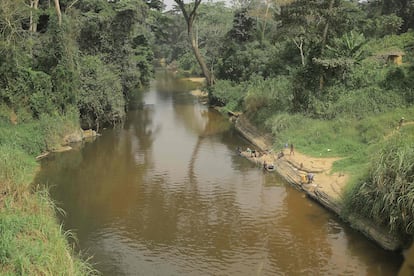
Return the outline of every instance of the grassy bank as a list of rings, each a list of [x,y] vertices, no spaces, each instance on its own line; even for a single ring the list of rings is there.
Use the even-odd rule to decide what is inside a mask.
[[[414,165],[414,157],[411,149],[414,136],[414,114],[412,80],[413,67],[410,62],[401,67],[387,64],[372,56],[355,65],[349,73],[346,80],[330,86],[326,86],[323,90],[300,87],[303,81],[300,77],[314,76],[313,74],[280,76],[266,79],[256,77],[241,83],[237,83],[226,80],[220,80],[209,90],[212,103],[220,106],[223,113],[238,111],[243,112],[256,127],[275,136],[274,149],[279,150],[287,143],[293,143],[298,151],[313,157],[341,157],[333,166],[333,171],[346,173],[350,176],[344,195],[344,216],[348,216],[352,212],[388,229],[395,235],[410,239],[414,233]],[[399,122],[402,117],[406,117],[403,126],[399,129]]]
[[[35,174],[39,168],[39,164],[35,161],[35,157],[47,149],[55,147],[62,139],[64,135],[78,128],[78,114],[69,112],[67,116],[44,116],[36,120],[31,120],[24,121],[23,117],[19,117],[22,121],[15,125],[10,123],[2,116],[0,123],[0,254],[1,275],[82,275],[95,274],[94,269],[74,253],[68,240],[72,238],[70,232],[64,232],[57,219],[56,214],[57,209],[46,191],[31,184]]]

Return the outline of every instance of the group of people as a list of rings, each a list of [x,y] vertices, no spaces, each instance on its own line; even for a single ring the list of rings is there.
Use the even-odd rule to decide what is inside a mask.
[[[305,175],[301,175],[301,183],[304,184],[311,184],[314,180],[314,174],[309,172],[310,173],[308,173]]]
[[[314,174],[309,172],[309,173],[301,175],[301,183],[304,184],[309,184],[313,183],[314,179]],[[267,153],[262,153],[254,149],[249,149],[251,148],[247,147],[246,152],[251,155],[249,156],[252,157],[261,157],[261,156],[266,154]],[[263,163],[263,169],[267,170],[275,168],[273,164],[268,164],[266,160],[264,160]],[[277,154],[277,159],[279,159],[283,158],[285,154],[283,150],[282,150]],[[290,155],[294,155],[294,146],[291,142],[290,147]],[[237,151],[240,155],[243,152],[241,148],[237,146]],[[285,148],[289,148],[289,144],[287,143],[286,142],[285,147]],[[301,168],[299,169],[302,169],[303,165],[301,162]]]
[[[250,157],[261,157],[263,154],[261,152],[254,149],[250,149],[249,146],[246,150],[247,153],[250,153]]]

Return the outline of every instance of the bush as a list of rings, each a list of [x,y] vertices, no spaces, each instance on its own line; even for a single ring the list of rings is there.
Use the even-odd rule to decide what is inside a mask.
[[[287,77],[283,76],[278,76],[280,77],[264,80],[259,77],[253,79],[249,82],[249,86],[247,90],[247,94],[245,98],[245,106],[247,112],[255,112],[260,109],[265,108],[270,109],[274,113],[285,112],[291,109],[292,93],[291,81]]]
[[[336,95],[338,95],[338,99],[334,100],[325,99],[321,100],[312,97],[310,107],[312,113],[316,118],[333,119],[341,116],[350,117],[358,119],[361,119],[371,114],[377,114],[382,113],[394,108],[400,107],[405,105],[404,94],[396,92],[392,90],[385,90],[376,86],[372,86],[355,90],[347,90],[343,87],[330,88],[336,90]]]
[[[397,135],[387,141],[373,158],[369,173],[366,178],[360,181],[359,185],[355,185],[348,193],[346,197],[346,205],[348,210],[359,210],[366,216],[373,219],[376,223],[387,226],[394,232],[403,236],[412,235],[414,232],[414,149],[412,146],[412,136],[406,135]]]
[[[243,105],[244,96],[246,95],[246,91],[245,84],[236,85],[230,81],[224,80],[218,80],[212,88],[209,94],[211,103],[219,105],[224,106],[222,109],[227,112],[230,111],[234,112],[238,111],[242,111]]]
[[[99,126],[99,124],[113,124],[121,120],[125,114],[124,105],[125,107],[125,102],[122,91],[121,81],[117,74],[113,72],[116,70],[110,66],[105,64],[96,56],[86,56],[81,59],[81,89],[78,100],[78,106],[81,114],[81,118],[89,127],[94,126]]]

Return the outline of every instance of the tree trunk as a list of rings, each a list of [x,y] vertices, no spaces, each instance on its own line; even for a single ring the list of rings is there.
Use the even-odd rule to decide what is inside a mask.
[[[214,81],[213,80],[210,72],[206,64],[204,59],[199,50],[197,41],[194,35],[192,34],[190,40],[191,38],[191,43],[194,54],[197,60],[206,79],[206,82],[208,85],[209,86],[213,85]]]
[[[55,7],[58,18],[58,22],[59,26],[61,26],[62,20],[62,16],[60,6],[59,0],[54,0]]]
[[[267,19],[269,11],[270,5],[271,4],[266,1],[266,10],[264,18],[264,22],[263,27],[262,34],[261,38],[263,42],[265,37],[265,32],[267,25]]]
[[[202,0],[195,0],[192,7],[190,4],[184,4],[184,0],[174,0],[177,4],[182,12],[184,17],[187,24],[187,31],[191,44],[192,49],[201,69],[206,80],[207,85],[210,86],[214,84],[214,78],[208,68],[204,59],[199,50],[198,45],[197,37],[194,33],[193,26],[196,16],[196,11]],[[188,12],[185,6],[190,7]]]
[[[325,26],[322,38],[321,48],[321,52],[322,54],[325,47],[327,38],[327,36],[329,27],[329,23],[328,19],[326,19],[327,21],[325,25]],[[323,73],[321,73],[319,83],[320,89],[321,91],[324,87],[324,80]],[[332,11],[335,0],[330,0],[328,11],[329,12],[331,12]]]
[[[293,41],[294,43],[299,50],[300,51],[302,67],[305,67],[305,58],[303,48],[303,38],[299,38],[299,42],[297,42],[294,38]]]
[[[29,31],[35,33],[37,30],[37,24],[33,19],[33,10],[35,10],[35,12],[38,8],[39,0],[31,0],[30,3],[30,9],[31,7],[30,16],[30,24]]]

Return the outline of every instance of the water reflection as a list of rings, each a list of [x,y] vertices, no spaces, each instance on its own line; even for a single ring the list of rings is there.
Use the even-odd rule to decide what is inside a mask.
[[[339,220],[289,186],[285,185],[276,175],[263,172],[253,164],[237,155],[234,149],[238,146],[247,146],[247,142],[234,131],[226,118],[196,102],[181,85],[176,87],[172,79],[166,78],[155,83],[149,91],[132,100],[127,120],[122,128],[107,130],[93,143],[86,144],[77,150],[62,154],[57,154],[44,161],[36,182],[49,183],[52,195],[67,213],[63,219],[66,229],[74,229],[79,239],[79,248],[93,255],[98,269],[106,275],[264,275],[287,274],[291,275],[348,274],[386,275],[395,273],[400,261],[400,257],[380,250],[360,235],[341,224]]]

